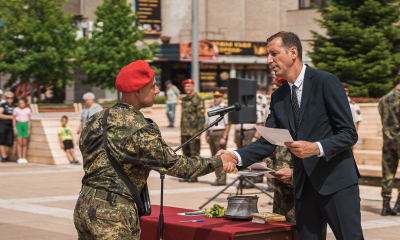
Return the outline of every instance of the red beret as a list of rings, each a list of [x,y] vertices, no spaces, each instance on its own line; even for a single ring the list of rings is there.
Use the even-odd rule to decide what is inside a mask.
[[[186,84],[190,83],[194,85],[194,81],[191,79],[187,79],[182,82],[182,86],[184,86]]]
[[[133,62],[122,68],[118,75],[116,79],[116,83],[115,84],[118,91],[124,93],[128,93],[137,91],[141,89],[154,79],[155,73],[150,67],[148,63],[142,60],[138,60]]]

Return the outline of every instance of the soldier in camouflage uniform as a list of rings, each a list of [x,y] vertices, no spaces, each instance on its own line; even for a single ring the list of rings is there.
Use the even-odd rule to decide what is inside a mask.
[[[198,95],[194,90],[194,81],[191,79],[187,79],[182,82],[186,96],[182,99],[181,104],[182,109],[181,126],[181,143],[184,143],[197,133],[201,131],[204,127],[205,121],[205,110],[204,101]],[[200,156],[200,136],[182,148],[184,155],[189,156]],[[198,182],[196,177],[190,178],[180,179],[180,182]]]
[[[111,154],[126,173],[138,192],[142,191],[151,170],[178,177],[196,177],[212,172],[227,162],[223,162],[219,156],[208,158],[179,156],[164,142],[157,124],[150,119],[146,119],[139,110],[144,107],[153,106],[154,96],[160,92],[155,83],[154,72],[146,62],[139,60],[124,67],[117,77],[116,84],[118,91],[122,92],[121,102],[113,106],[109,110],[106,141]],[[103,132],[102,119],[105,111],[101,111],[90,118],[84,125],[79,144],[83,157],[83,166],[85,173],[82,181],[83,185],[75,207],[74,216],[74,221],[78,234],[79,239],[123,239],[138,240],[140,236],[139,216],[135,204],[135,200],[128,188],[117,174],[112,165],[103,146]],[[226,171],[230,172],[234,169],[230,164]]]
[[[273,212],[279,214],[286,216],[287,221],[291,222],[295,222],[295,213],[294,196],[294,192],[292,180],[292,171],[293,167],[292,163],[291,154],[286,147],[282,146],[277,146],[277,147],[272,155],[266,159],[267,166],[272,169],[276,170],[275,179],[273,179],[275,188],[273,204]],[[286,174],[286,178],[282,178]]]
[[[381,194],[383,198],[383,208],[381,214],[382,216],[391,215],[396,215],[397,212],[400,212],[400,193],[393,210],[390,207],[390,202],[393,183],[398,166],[398,162],[400,157],[400,77],[396,83],[396,87],[382,98],[379,103],[379,111],[382,122],[383,145],[382,152],[382,189]],[[400,187],[398,191],[400,192]]]

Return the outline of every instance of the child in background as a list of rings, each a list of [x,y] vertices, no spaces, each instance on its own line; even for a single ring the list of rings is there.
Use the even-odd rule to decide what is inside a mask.
[[[60,147],[66,152],[67,159],[69,160],[70,164],[79,164],[79,162],[75,159],[74,152],[73,136],[72,136],[70,127],[67,126],[68,121],[68,117],[64,115],[61,119],[61,127],[60,127],[58,132],[59,138]]]
[[[14,115],[13,122],[14,133],[17,137],[17,139],[18,147],[17,145],[18,155],[18,163],[26,163],[28,162],[26,158],[27,150],[27,144],[30,133],[31,122],[30,120],[31,110],[27,105],[27,98],[23,98],[18,100],[18,107],[15,108],[13,112],[13,117]]]

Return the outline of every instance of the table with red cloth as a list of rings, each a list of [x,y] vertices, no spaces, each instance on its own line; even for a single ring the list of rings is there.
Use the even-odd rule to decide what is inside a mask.
[[[222,218],[208,218],[203,215],[197,216],[187,216],[177,215],[177,213],[191,212],[196,210],[168,207],[164,206],[164,223],[163,240],[223,240],[244,239],[249,240],[258,239],[279,240],[286,239],[288,240],[297,239],[296,223],[283,222],[270,224],[259,224],[248,221],[229,220]],[[152,205],[152,215],[140,218],[141,232],[141,240],[159,240],[159,229],[158,222],[160,211],[160,206],[156,205]],[[180,221],[189,220],[195,220],[197,219],[204,219],[204,222],[192,222],[180,223]]]

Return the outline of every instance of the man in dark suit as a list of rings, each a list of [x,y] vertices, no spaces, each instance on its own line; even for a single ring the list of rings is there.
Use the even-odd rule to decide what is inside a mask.
[[[358,139],[345,92],[341,83],[335,75],[322,71],[313,69],[302,63],[302,48],[300,40],[296,34],[289,32],[280,32],[267,39],[268,63],[277,76],[288,80],[271,95],[270,113],[266,122],[266,127],[273,128],[288,129],[295,142],[284,143],[290,150],[294,167],[293,173],[295,193],[296,222],[298,227],[299,240],[326,239],[327,222],[337,239],[363,239],[361,224],[360,202],[358,182],[359,174],[351,149]],[[239,168],[244,168],[270,155],[276,147],[262,137],[250,145],[233,152],[221,151],[222,158],[237,158]],[[291,181],[291,173],[284,171],[277,171],[275,176],[282,181]]]

